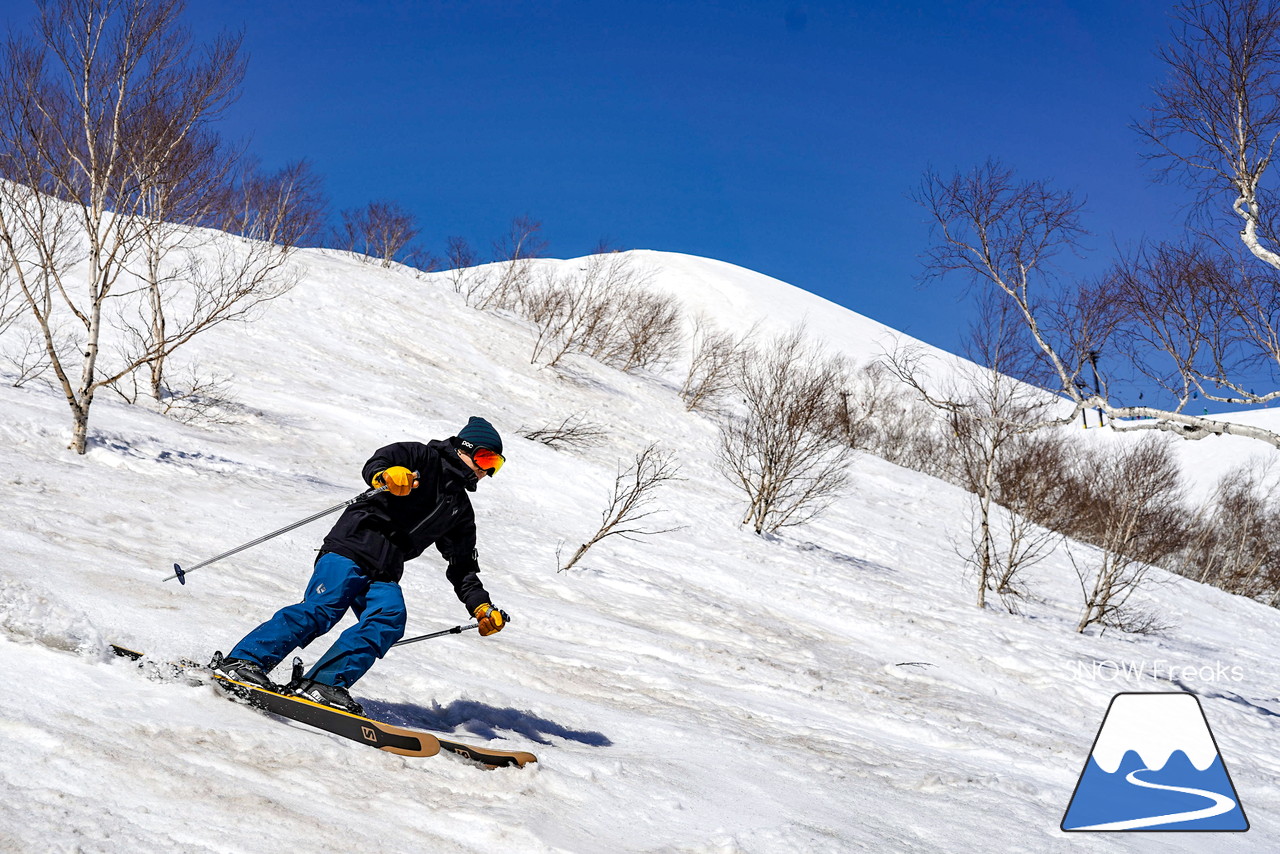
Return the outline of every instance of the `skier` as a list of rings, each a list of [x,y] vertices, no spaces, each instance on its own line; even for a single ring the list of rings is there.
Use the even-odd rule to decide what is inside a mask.
[[[405,561],[418,557],[433,542],[449,565],[446,574],[461,602],[478,621],[480,635],[489,636],[503,629],[507,615],[493,606],[478,577],[475,517],[467,492],[475,492],[479,479],[496,474],[503,466],[502,440],[486,419],[472,416],[457,436],[424,444],[410,441],[393,444],[376,451],[363,468],[364,480],[386,490],[347,508],[325,538],[302,602],[284,607],[242,639],[221,662],[216,655],[212,667],[231,679],[278,691],[267,675],[290,653],[331,630],[350,608],[359,622],[345,630],[298,684],[288,686],[295,695],[357,714],[364,712],[347,690],[404,634],[407,614],[400,582]]]

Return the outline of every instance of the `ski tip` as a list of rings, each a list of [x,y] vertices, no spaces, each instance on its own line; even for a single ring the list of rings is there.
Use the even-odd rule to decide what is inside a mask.
[[[144,655],[144,653],[115,644],[110,644],[111,651],[117,656],[127,658],[134,661],[140,660]]]
[[[174,576],[179,581],[180,585],[186,585],[185,577],[186,573],[178,563],[174,563],[174,570],[175,574]]]
[[[522,769],[526,765],[538,763],[538,759],[534,754],[525,752],[516,752],[512,754],[510,764],[506,767],[514,766]]]

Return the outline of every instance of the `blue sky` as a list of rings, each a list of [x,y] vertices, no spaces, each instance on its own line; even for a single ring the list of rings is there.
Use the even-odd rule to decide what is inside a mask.
[[[947,173],[997,156],[1024,176],[1046,178],[1085,197],[1095,253],[1080,268],[1100,269],[1111,246],[1172,232],[1185,215],[1182,192],[1154,183],[1130,123],[1139,116],[1162,72],[1153,52],[1168,33],[1172,3],[1143,0],[934,0],[930,2],[581,2],[577,0],[414,2],[191,0],[188,19],[201,35],[243,26],[251,60],[243,95],[222,126],[227,136],[244,137],[269,166],[306,156],[325,177],[335,211],[387,197],[419,214],[427,247],[442,254],[446,236],[461,235],[485,251],[515,215],[541,219],[553,257],[585,255],[604,237],[620,248],[651,248],[714,257],[778,277],[947,349],[959,349],[969,311],[959,284],[918,286],[919,256],[929,236],[923,211],[907,198],[928,166]],[[22,23],[30,7],[13,2],[9,20]]]

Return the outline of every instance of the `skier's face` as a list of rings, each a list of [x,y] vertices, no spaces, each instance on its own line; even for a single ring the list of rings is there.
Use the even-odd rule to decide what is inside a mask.
[[[457,452],[459,457],[475,474],[478,480],[484,478],[488,475],[488,471],[477,466],[471,457],[459,450]]]

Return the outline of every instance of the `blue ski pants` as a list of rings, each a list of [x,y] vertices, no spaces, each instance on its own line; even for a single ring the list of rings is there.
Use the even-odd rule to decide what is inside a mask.
[[[304,647],[336,626],[349,609],[359,621],[345,630],[305,676],[318,682],[349,688],[403,636],[408,618],[401,587],[396,583],[372,581],[362,574],[354,561],[333,553],[326,553],[317,561],[302,602],[284,607],[242,639],[227,657],[255,661],[268,673],[296,648]]]

